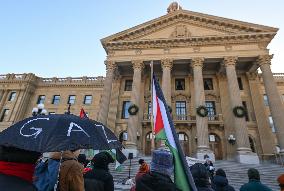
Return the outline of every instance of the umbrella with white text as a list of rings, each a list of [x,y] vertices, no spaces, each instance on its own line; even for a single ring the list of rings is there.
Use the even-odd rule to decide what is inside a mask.
[[[112,149],[121,148],[122,146],[112,131],[99,122],[95,122],[88,119],[82,119],[76,115],[57,114],[52,115],[31,117],[19,122],[4,130],[0,134],[0,145],[9,146],[32,151],[43,152],[62,151],[66,150],[85,149],[110,150]]]

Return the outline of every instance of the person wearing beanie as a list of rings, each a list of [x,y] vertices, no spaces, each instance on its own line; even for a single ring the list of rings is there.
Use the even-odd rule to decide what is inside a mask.
[[[115,161],[111,155],[107,152],[104,151],[97,154],[93,157],[92,161],[91,161],[93,165],[93,169],[87,172],[84,176],[85,187],[85,191],[114,191],[114,186],[113,177],[110,173],[108,167],[109,163],[114,163]]]
[[[35,191],[37,190],[33,183],[33,176],[35,169],[35,164],[41,155],[41,153],[19,149],[11,147],[0,146],[0,187],[1,191]]]
[[[161,149],[157,150],[154,150],[152,154],[152,160],[150,166],[150,172],[147,173],[137,180],[136,185],[136,191],[177,191],[179,190],[176,186],[172,181],[170,177],[173,173],[174,168],[173,161],[173,156],[169,151]]]
[[[265,185],[261,183],[260,179],[260,175],[258,170],[253,168],[249,168],[247,174],[248,174],[249,182],[241,186],[240,191],[269,191],[273,191]]]
[[[217,170],[212,182],[212,188],[216,191],[235,191],[235,189],[231,186],[228,184],[228,179],[226,178],[226,174],[224,170],[220,168],[220,169]]]
[[[279,176],[277,180],[279,184],[281,191],[284,191],[284,174],[283,174]]]
[[[194,180],[196,186],[198,191],[214,191],[211,187],[209,180],[209,173],[207,169],[204,164],[200,163],[196,163],[190,167],[190,170]]]

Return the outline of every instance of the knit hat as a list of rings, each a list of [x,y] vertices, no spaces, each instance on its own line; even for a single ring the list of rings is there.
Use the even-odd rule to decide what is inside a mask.
[[[226,174],[224,170],[220,168],[216,171],[216,175],[224,177],[226,177]]]
[[[150,167],[151,172],[157,172],[166,175],[171,176],[173,172],[174,168],[173,163],[173,156],[170,152],[166,150],[161,149],[159,150],[154,150],[152,154],[151,169]]]
[[[257,180],[260,180],[260,175],[258,170],[253,168],[249,168],[251,169],[248,169],[247,175],[248,173],[248,177],[251,181],[251,179]]]
[[[279,184],[280,187],[283,188],[284,188],[284,174],[283,174],[279,176],[277,180]]]

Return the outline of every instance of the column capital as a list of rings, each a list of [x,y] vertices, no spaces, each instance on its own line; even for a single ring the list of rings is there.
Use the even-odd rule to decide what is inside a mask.
[[[204,62],[204,58],[202,57],[195,57],[197,58],[192,58],[191,61],[193,67],[202,67]]]
[[[236,62],[237,62],[238,58],[237,56],[227,56],[229,57],[224,57],[223,63],[225,67],[231,66],[235,66]]]
[[[270,65],[271,63],[271,59],[273,58],[273,54],[271,55],[267,55],[269,54],[265,55],[259,55],[256,61],[259,66],[267,64]]]
[[[144,65],[143,60],[132,60],[131,63],[132,61],[132,66],[134,70],[140,70],[141,71],[144,67]]]
[[[116,68],[116,64],[115,61],[105,60],[106,70],[108,71],[112,71]]]
[[[167,58],[163,58],[165,59],[161,59],[161,64],[163,69],[168,68],[171,70],[173,66],[173,59]]]

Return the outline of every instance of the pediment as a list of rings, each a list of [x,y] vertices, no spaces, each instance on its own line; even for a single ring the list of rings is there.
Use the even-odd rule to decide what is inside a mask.
[[[145,44],[148,41],[159,40],[182,39],[191,40],[189,39],[213,38],[217,39],[216,37],[226,38],[234,36],[254,35],[262,35],[262,37],[266,37],[268,42],[271,40],[278,30],[277,28],[234,20],[190,11],[183,10],[179,10],[172,13],[168,13],[168,14],[158,18],[139,25],[124,31],[115,34],[105,38],[101,40],[103,45],[106,50],[108,45],[114,46],[116,44],[120,45],[125,44],[129,42],[134,43],[141,41]]]

